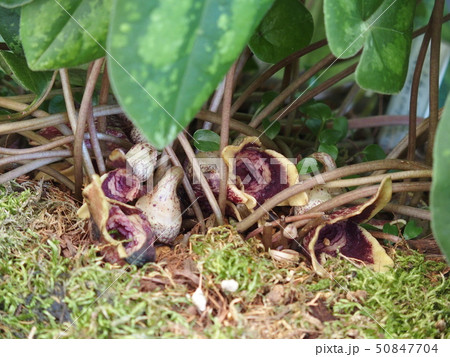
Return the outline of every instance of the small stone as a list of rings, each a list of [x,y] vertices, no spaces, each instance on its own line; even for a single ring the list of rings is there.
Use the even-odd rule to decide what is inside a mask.
[[[270,291],[266,296],[270,303],[272,303],[274,305],[279,305],[283,302],[284,292],[284,288],[282,285],[278,284],[274,286],[273,286]]]
[[[237,281],[233,279],[228,279],[230,280],[223,280],[221,283],[221,289],[227,292],[234,292],[238,290],[239,285]]]
[[[201,289],[202,288],[197,288],[193,295],[192,296],[192,301],[199,311],[200,312],[202,312],[206,310],[206,306],[207,302],[206,298],[203,293]]]
[[[445,321],[441,319],[442,320],[438,320],[435,325],[437,329],[441,332],[444,332],[446,329],[447,325]]]

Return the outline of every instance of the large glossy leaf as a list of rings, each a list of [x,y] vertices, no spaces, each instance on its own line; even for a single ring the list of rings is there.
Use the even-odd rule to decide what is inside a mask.
[[[442,251],[446,256],[450,264],[450,221],[449,217],[450,207],[450,141],[448,138],[450,131],[450,96],[448,96],[446,102],[443,114],[438,126],[434,148],[433,174],[433,178],[431,190],[431,209],[432,219],[431,224],[434,235]]]
[[[23,51],[20,40],[19,28],[20,18],[20,9],[17,8],[13,9],[9,9],[0,7],[0,34],[8,46],[10,50],[19,55],[23,55]]]
[[[27,65],[25,58],[8,51],[0,51],[0,66],[6,74],[10,75],[16,82],[24,88],[29,90],[39,95],[40,94],[45,91],[52,77],[52,72],[35,72],[30,70]]]
[[[22,8],[21,22],[20,27],[22,41],[29,67],[34,70],[44,70],[75,66],[91,61],[104,55],[104,48],[108,29],[112,0],[57,0],[36,0]]]
[[[0,0],[0,6],[7,8],[13,8],[18,7],[31,2],[32,0]]]
[[[310,43],[313,34],[314,26],[312,16],[303,4],[297,0],[276,0],[274,4],[263,19],[258,27],[256,32],[250,39],[249,46],[258,58],[265,62],[274,63],[279,61],[294,52],[306,46]]]
[[[110,73],[114,92],[125,111],[156,147],[163,148],[174,140],[176,136],[189,122],[212,92],[243,48],[260,21],[274,0],[205,0],[201,1],[187,0],[155,0],[115,1],[108,42],[108,51],[111,55],[110,62]]]
[[[416,0],[325,0],[324,5],[325,21],[327,36],[331,50],[336,57],[347,58],[353,56],[364,46],[364,49],[356,73],[357,82],[362,88],[374,90],[381,93],[395,93],[400,91],[403,86],[406,77],[410,50],[413,20]]]

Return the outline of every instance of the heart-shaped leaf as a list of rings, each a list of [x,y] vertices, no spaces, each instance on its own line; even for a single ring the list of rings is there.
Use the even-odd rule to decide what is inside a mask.
[[[180,131],[188,124],[212,92],[243,48],[258,24],[274,0],[229,0],[225,1],[209,0],[200,1],[186,0],[136,0],[134,1],[115,1],[108,42],[108,51],[111,55],[110,62],[110,73],[112,85],[119,102],[127,114],[147,137],[152,144],[160,149],[172,142]]]
[[[45,91],[52,77],[52,72],[35,72],[30,70],[27,65],[26,59],[8,51],[0,51],[0,67],[20,85],[24,88],[29,90],[39,95]]]
[[[433,178],[431,190],[431,211],[432,217],[431,224],[434,235],[442,251],[446,256],[450,264],[450,220],[448,216],[450,211],[450,156],[450,141],[447,136],[450,132],[450,96],[448,96],[446,101],[445,108],[438,126],[433,154]]]
[[[13,8],[18,7],[31,2],[32,0],[0,0],[0,6],[7,8]]]
[[[249,46],[256,56],[263,61],[270,63],[275,63],[294,52],[306,46],[310,43],[313,34],[314,26],[312,16],[303,4],[297,0],[276,0],[274,4],[262,21],[254,35],[250,38]]]
[[[320,144],[317,151],[319,152],[323,152],[328,154],[335,160],[337,159],[338,155],[338,149],[335,145],[325,144]]]
[[[262,122],[262,127],[263,125],[264,132],[270,139],[274,139],[279,133],[281,129],[281,125],[279,121],[271,121],[267,118],[264,118]]]
[[[370,144],[361,152],[364,156],[364,161],[369,161],[382,160],[386,158],[386,155],[384,151],[379,145],[375,144]]]
[[[61,0],[57,1],[51,0],[36,0],[22,8],[20,29],[23,46],[29,67],[34,70],[43,70],[56,69],[64,67],[71,67],[86,63],[104,55],[104,51],[112,3],[113,0]]]
[[[356,73],[357,82],[363,88],[389,94],[399,92],[403,86],[407,72],[411,41],[413,20],[416,0],[325,0],[324,5],[325,23],[328,42],[332,53],[339,58],[347,58],[353,56],[364,46],[364,49]]]
[[[219,150],[220,146],[220,136],[216,133],[210,130],[201,129],[194,132],[194,145],[198,150],[207,152],[211,151],[215,151]]]
[[[423,230],[423,228],[419,226],[417,226],[414,220],[410,220],[406,225],[404,228],[403,235],[405,239],[412,239],[418,236]]]
[[[10,50],[17,54],[22,56],[24,55],[23,50],[21,44],[19,31],[20,17],[20,9],[9,9],[0,7],[0,34],[8,46]]]

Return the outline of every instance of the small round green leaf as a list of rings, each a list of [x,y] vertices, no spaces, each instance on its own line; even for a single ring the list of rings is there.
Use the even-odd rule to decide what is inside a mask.
[[[371,144],[366,147],[362,152],[364,156],[364,161],[370,161],[381,160],[386,158],[386,155],[384,151],[379,145],[375,144]]]
[[[325,144],[320,144],[317,151],[326,153],[331,156],[334,160],[336,160],[338,156],[338,149],[335,145]]]
[[[296,166],[299,173],[299,174],[303,175],[319,171],[319,164],[315,159],[306,157],[299,162],[298,162]]]
[[[389,234],[393,235],[398,236],[399,232],[398,227],[395,225],[394,224],[392,225],[388,223],[385,223],[383,227],[383,232]]]
[[[219,150],[220,146],[220,136],[216,133],[210,130],[201,129],[194,132],[194,145],[198,150],[203,151],[215,151]]]
[[[320,143],[323,144],[334,145],[338,143],[341,137],[341,132],[337,130],[333,129],[326,129],[321,131],[318,138]]]
[[[339,131],[341,134],[339,141],[343,140],[346,136],[348,131],[348,122],[347,118],[341,116],[333,119],[333,129]]]
[[[403,235],[405,239],[412,239],[417,237],[422,231],[423,230],[422,227],[417,226],[414,220],[410,220],[406,225],[404,228]]]
[[[273,139],[279,134],[281,127],[281,125],[279,121],[273,121],[271,122],[268,118],[264,118],[262,124],[264,129],[264,133],[271,139]]]
[[[306,114],[308,117],[322,119],[320,120],[325,121],[332,118],[332,113],[331,108],[327,105],[323,103],[313,103],[302,108],[302,112]]]
[[[249,46],[256,56],[263,61],[270,63],[275,63],[294,52],[306,46],[310,43],[313,34],[314,26],[312,16],[303,4],[297,0],[276,0],[272,7],[263,19],[258,28],[250,40]]]

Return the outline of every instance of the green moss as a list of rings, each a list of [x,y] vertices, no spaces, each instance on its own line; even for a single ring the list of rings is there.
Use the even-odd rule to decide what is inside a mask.
[[[76,257],[64,258],[59,241],[48,236],[44,237],[34,231],[38,219],[52,203],[36,187],[26,190],[14,184],[0,188],[0,337],[12,338],[33,336],[37,338],[104,338],[145,337],[270,338],[277,337],[292,338],[313,337],[334,338],[338,337],[449,338],[448,280],[441,273],[447,269],[445,264],[425,260],[422,255],[415,253],[397,253],[394,257],[397,266],[386,274],[377,274],[368,269],[357,268],[345,260],[329,259],[327,269],[333,277],[319,278],[304,262],[297,266],[282,265],[271,260],[257,240],[244,241],[231,227],[212,228],[206,236],[191,236],[192,256],[202,277],[202,289],[208,298],[208,310],[202,318],[197,314],[190,296],[196,288],[187,284],[171,283],[151,291],[142,291],[142,280],[151,276],[173,277],[169,268],[162,264],[149,264],[140,269],[130,266],[120,269],[102,263],[95,247],[79,247]],[[312,308],[318,300],[338,320],[326,322],[315,316]],[[220,293],[220,282],[225,279],[236,279],[240,288],[234,293]],[[282,289],[277,303],[270,295],[274,285]],[[349,292],[366,291],[364,298],[355,300]]]
[[[351,291],[363,290],[367,292],[367,299],[363,302],[357,302],[342,298],[336,301],[333,306],[334,314],[341,319],[329,325],[326,332],[329,337],[345,336],[350,329],[358,329],[364,337],[407,338],[448,338],[450,334],[448,329],[450,313],[448,298],[450,291],[449,280],[439,273],[445,269],[445,263],[424,260],[424,256],[413,251],[409,255],[401,254],[396,255],[396,267],[386,273],[376,273],[367,269],[358,269],[348,263],[341,261],[334,273],[335,278],[334,291],[344,293]],[[366,322],[361,326],[361,320]]]

